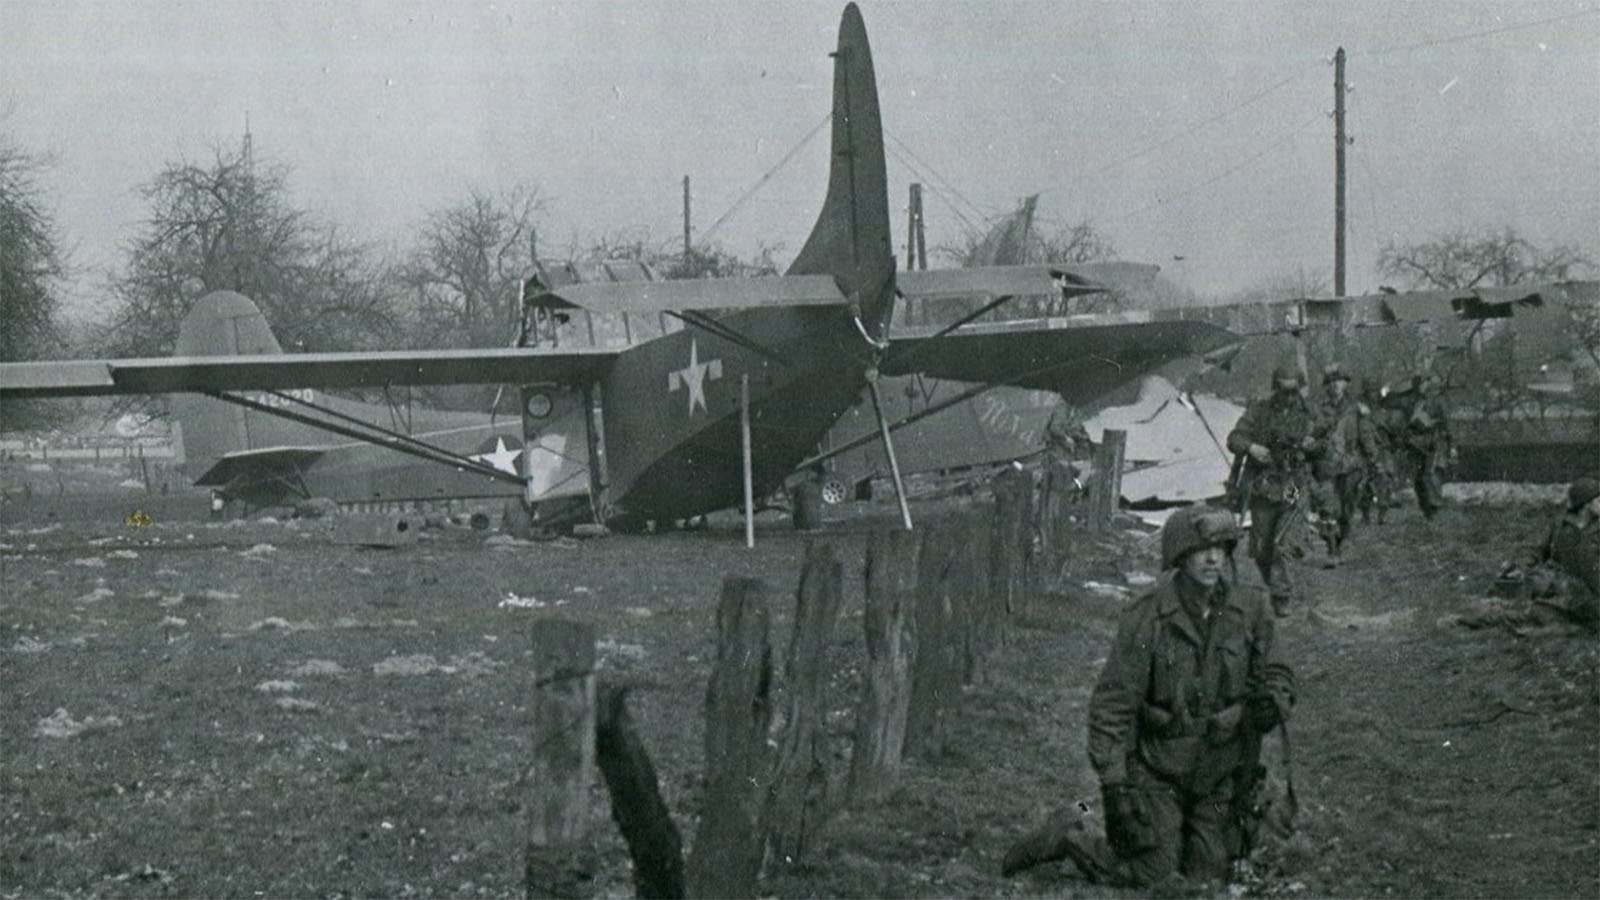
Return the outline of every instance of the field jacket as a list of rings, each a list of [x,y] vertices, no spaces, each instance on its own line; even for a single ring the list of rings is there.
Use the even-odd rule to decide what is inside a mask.
[[[1319,411],[1320,417],[1327,427],[1325,451],[1313,464],[1314,475],[1320,480],[1326,480],[1339,474],[1364,470],[1378,458],[1376,427],[1367,415],[1363,415],[1360,403],[1348,396],[1336,404],[1331,398],[1325,399]]]
[[[1191,790],[1204,791],[1231,773],[1244,758],[1246,717],[1241,715],[1244,701],[1269,663],[1276,663],[1273,617],[1261,592],[1232,585],[1203,633],[1182,606],[1175,568],[1164,572],[1154,588],[1124,612],[1114,643],[1091,698],[1089,712],[1089,757],[1104,784],[1124,782],[1131,765],[1142,765],[1161,778]]]
[[[1242,457],[1244,488],[1250,497],[1275,503],[1283,502],[1290,488],[1303,489],[1310,474],[1309,463],[1321,457],[1326,449],[1326,425],[1318,415],[1316,409],[1297,393],[1278,393],[1250,403],[1226,441],[1227,449],[1237,457]],[[1247,456],[1251,443],[1267,447],[1272,458],[1263,464]]]

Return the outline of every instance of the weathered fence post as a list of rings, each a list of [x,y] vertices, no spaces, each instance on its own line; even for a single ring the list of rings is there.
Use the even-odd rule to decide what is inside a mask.
[[[828,774],[825,762],[822,698],[826,677],[826,659],[842,597],[843,584],[842,567],[831,543],[808,545],[797,591],[793,630],[785,662],[783,731],[778,740],[778,749],[764,827],[771,853],[787,864],[803,858],[828,816]]]
[[[596,743],[597,761],[610,795],[613,817],[627,843],[634,868],[636,895],[647,900],[676,900],[685,896],[681,836],[660,794],[656,773],[643,743],[636,732],[626,706],[626,688],[614,685],[599,685],[597,698]]]
[[[585,897],[590,892],[589,797],[594,774],[595,722],[595,642],[592,626],[567,620],[546,619],[532,625],[533,693],[529,714],[533,725],[533,753],[526,780],[527,832],[525,859],[525,892],[528,897]]]
[[[867,660],[863,676],[862,697],[856,720],[849,780],[851,802],[860,803],[880,791],[899,769],[904,752],[912,666],[917,650],[912,626],[921,533],[898,530],[873,532],[866,551],[864,623]]]
[[[1003,598],[992,585],[993,559],[1000,551],[996,544],[992,509],[980,506],[968,512],[961,523],[957,556],[952,570],[958,613],[957,619],[964,650],[963,680],[968,685],[984,679],[988,659],[999,641],[1005,610]]]
[[[688,890],[693,897],[755,897],[765,843],[759,829],[770,769],[766,740],[771,714],[772,664],[765,582],[752,578],[729,578],[724,580],[717,616],[718,645],[717,657],[706,694],[705,749],[706,792],[688,871]]]
[[[956,627],[950,572],[958,555],[957,542],[962,538],[960,530],[946,520],[924,529],[913,618],[917,651],[912,664],[911,693],[908,708],[905,751],[909,757],[924,759],[935,757],[943,751],[946,714],[959,697],[964,665],[961,638]]]
[[[1108,429],[1103,432],[1102,442],[1096,447],[1094,459],[1094,477],[1090,492],[1089,524],[1091,529],[1098,531],[1107,530],[1118,507],[1126,441],[1126,432],[1122,430]]]
[[[1034,504],[1032,475],[1026,470],[1008,467],[995,479],[993,490],[995,498],[993,548],[991,559],[991,582],[996,604],[1008,614],[1020,612],[1029,598],[1027,571],[1033,548],[1033,526]]]

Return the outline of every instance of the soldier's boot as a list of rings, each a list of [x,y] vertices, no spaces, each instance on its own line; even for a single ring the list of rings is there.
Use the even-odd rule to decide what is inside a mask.
[[[1116,861],[1107,843],[1090,832],[1087,814],[1073,806],[1054,811],[1044,824],[1015,843],[1007,852],[1002,863],[1001,875],[1008,877],[1042,864],[1071,859],[1087,879],[1095,883],[1106,884],[1115,883],[1117,868]]]

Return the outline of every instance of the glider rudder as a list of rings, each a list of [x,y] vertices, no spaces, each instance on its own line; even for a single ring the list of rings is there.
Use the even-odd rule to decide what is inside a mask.
[[[864,23],[856,4],[850,3],[842,15],[835,54],[830,169],[827,196],[811,233],[787,274],[828,274],[834,276],[843,292],[857,303],[864,325],[874,337],[881,337],[893,300],[895,267],[890,233],[883,135],[873,66]]]

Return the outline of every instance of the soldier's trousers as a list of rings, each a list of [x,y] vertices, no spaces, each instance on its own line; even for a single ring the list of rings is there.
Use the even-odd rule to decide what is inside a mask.
[[[1404,456],[1404,461],[1410,475],[1419,506],[1426,518],[1432,518],[1444,504],[1442,493],[1442,486],[1435,454],[1432,450],[1426,451],[1408,449]]]
[[[1249,553],[1269,591],[1275,609],[1282,611],[1293,597],[1294,588],[1285,557],[1297,552],[1303,555],[1304,548],[1300,540],[1304,524],[1300,505],[1254,498],[1250,504],[1251,522],[1248,546]]]
[[[1135,764],[1129,771],[1130,784],[1140,793],[1145,847],[1120,855],[1128,876],[1136,885],[1150,887],[1169,882],[1179,874],[1193,882],[1226,882],[1233,855],[1239,844],[1233,801],[1233,778],[1225,778],[1209,789],[1196,792],[1161,778],[1141,765]]]

